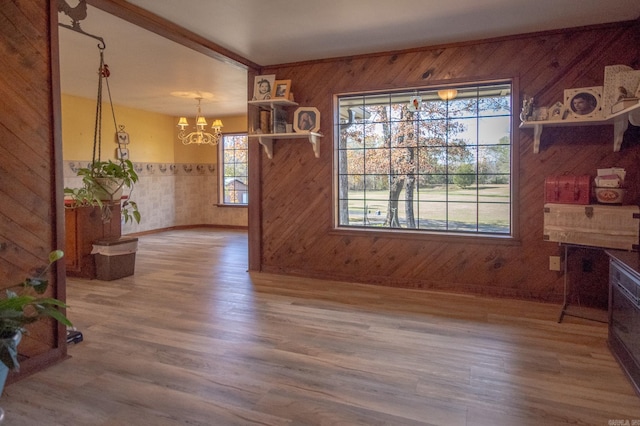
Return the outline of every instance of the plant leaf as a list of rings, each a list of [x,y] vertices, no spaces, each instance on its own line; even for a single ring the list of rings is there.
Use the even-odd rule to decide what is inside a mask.
[[[53,250],[49,255],[49,263],[53,263],[62,258],[63,258],[64,254],[65,253],[61,250]]]

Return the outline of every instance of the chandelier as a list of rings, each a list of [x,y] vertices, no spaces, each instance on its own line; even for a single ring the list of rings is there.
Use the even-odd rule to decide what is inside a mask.
[[[223,126],[222,120],[218,119],[214,120],[211,128],[212,132],[210,133],[206,132],[207,121],[201,114],[201,97],[197,97],[198,102],[195,128],[196,130],[187,134],[185,129],[189,124],[186,117],[180,117],[178,124],[179,129],[178,136],[179,140],[185,145],[194,144],[200,145],[202,144],[217,145],[222,137],[222,133],[221,129]]]

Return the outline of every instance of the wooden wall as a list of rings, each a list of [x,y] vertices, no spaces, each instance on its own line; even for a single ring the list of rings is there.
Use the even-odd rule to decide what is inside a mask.
[[[263,69],[262,74],[276,74],[278,79],[291,79],[296,101],[302,106],[316,106],[322,115],[320,159],[315,158],[309,143],[302,141],[275,141],[273,160],[268,159],[256,143],[252,145],[254,183],[259,177],[261,186],[253,192],[261,198],[251,198],[250,231],[257,242],[252,245],[255,260],[249,265],[253,270],[387,285],[554,301],[561,301],[562,275],[548,270],[549,256],[561,253],[556,243],[543,242],[543,183],[546,176],[568,172],[594,175],[599,167],[619,166],[627,169],[629,189],[626,203],[638,203],[640,192],[640,147],[637,128],[629,129],[620,152],[613,153],[613,126],[582,127],[553,129],[544,132],[539,154],[533,154],[533,131],[517,129],[521,95],[535,96],[538,105],[550,105],[562,99],[564,89],[602,85],[605,65],[624,64],[640,69],[640,25],[637,21],[619,24],[536,34],[381,54],[276,66]],[[406,237],[339,231],[333,230],[333,94],[384,89],[420,87],[447,82],[483,80],[494,78],[514,78],[517,84],[516,103],[514,107],[514,167],[517,189],[514,206],[517,212],[518,239],[512,242],[463,238],[441,238],[428,236]],[[606,270],[593,278],[596,304],[606,305]]]
[[[2,290],[22,281],[34,268],[46,265],[49,251],[64,247],[63,230],[61,173],[56,166],[56,160],[61,158],[60,129],[54,110],[60,108],[57,58],[52,54],[51,45],[57,47],[57,32],[50,34],[57,21],[56,1],[39,0],[2,1],[0,5],[0,70],[0,158],[0,273]],[[27,375],[66,356],[66,330],[52,322],[40,322],[32,325],[19,347],[20,353],[29,358],[21,361],[21,375]],[[50,277],[50,295],[64,299],[64,262],[58,262],[59,266]],[[16,379],[17,375],[11,375],[8,382]]]

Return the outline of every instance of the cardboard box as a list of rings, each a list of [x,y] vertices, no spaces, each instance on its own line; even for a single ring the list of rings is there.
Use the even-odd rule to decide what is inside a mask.
[[[636,206],[621,206],[593,205],[585,206],[565,204],[544,204],[544,240],[570,244],[627,250],[638,250],[640,237],[640,208]]]

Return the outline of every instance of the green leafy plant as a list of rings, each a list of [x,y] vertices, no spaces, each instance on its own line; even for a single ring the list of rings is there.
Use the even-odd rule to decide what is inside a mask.
[[[19,370],[18,354],[17,347],[20,339],[13,339],[17,334],[26,333],[25,326],[48,317],[52,318],[71,328],[72,324],[59,308],[67,308],[66,303],[54,298],[36,296],[44,293],[48,287],[48,273],[53,263],[62,258],[64,254],[61,250],[54,250],[49,255],[49,264],[40,270],[36,276],[27,278],[15,286],[21,288],[21,293],[11,290],[6,290],[6,298],[0,300],[0,361],[11,370]]]
[[[79,188],[65,188],[64,191],[66,198],[72,200],[72,207],[79,206],[99,206],[103,209],[104,201],[120,201],[113,199],[117,189],[124,188],[129,188],[129,197],[121,203],[121,213],[126,223],[134,220],[139,224],[141,217],[138,208],[137,203],[131,200],[130,196],[133,189],[134,185],[138,180],[138,176],[130,160],[124,160],[118,163],[109,160],[107,161],[95,161],[85,168],[81,168],[77,170],[76,174],[82,178],[83,187]]]

